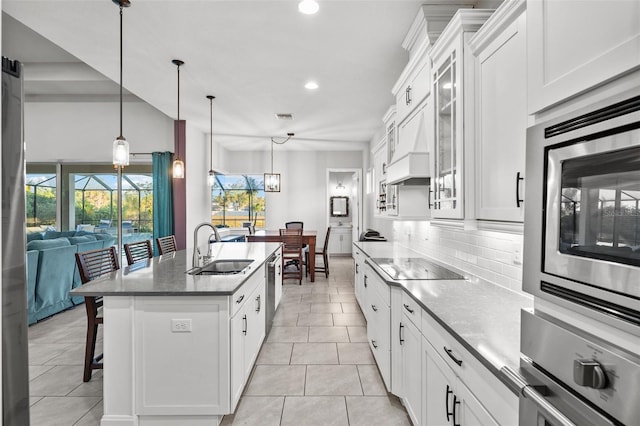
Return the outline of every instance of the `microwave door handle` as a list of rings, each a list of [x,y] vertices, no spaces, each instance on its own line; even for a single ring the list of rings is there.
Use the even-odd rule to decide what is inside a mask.
[[[554,425],[565,426],[578,426],[568,418],[554,406],[540,393],[534,387],[529,384],[518,374],[509,367],[505,366],[500,369],[503,374],[507,376],[512,383],[516,383],[519,390],[518,394],[520,398],[525,398],[536,405],[546,419]]]

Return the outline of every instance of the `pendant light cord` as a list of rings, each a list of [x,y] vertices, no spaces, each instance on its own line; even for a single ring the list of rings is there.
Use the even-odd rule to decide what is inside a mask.
[[[271,174],[273,174],[273,144],[274,142],[272,138],[271,149]]]
[[[124,6],[120,5],[120,137],[123,138],[123,7]]]
[[[210,99],[209,97],[210,103],[210,151],[211,149],[210,156],[210,171],[212,171],[212,162],[213,150],[212,131],[212,107],[213,97],[211,97]]]

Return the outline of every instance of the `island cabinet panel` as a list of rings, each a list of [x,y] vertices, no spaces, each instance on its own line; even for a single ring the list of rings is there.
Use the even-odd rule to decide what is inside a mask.
[[[234,295],[232,302],[240,306],[231,319],[231,352],[230,356],[231,372],[231,411],[234,411],[250,374],[265,336],[265,323],[266,319],[265,312],[265,285],[259,285],[264,276],[257,271]]]
[[[527,1],[528,103],[528,114],[535,114],[594,87],[605,83],[625,73],[637,68],[640,61],[640,2],[627,0],[594,1],[590,0],[558,1],[552,0]]]
[[[162,297],[137,297],[134,302],[135,345],[133,349],[134,353],[135,386],[137,390],[136,411],[137,415],[211,415],[228,411],[228,391],[229,381],[227,368],[229,335],[227,326],[228,310],[227,297],[190,297],[170,298]],[[199,365],[203,368],[193,368]]]

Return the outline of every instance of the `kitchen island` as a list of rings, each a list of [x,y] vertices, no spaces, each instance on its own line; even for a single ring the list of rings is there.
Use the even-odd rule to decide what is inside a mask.
[[[179,251],[126,267],[73,290],[75,296],[103,296],[104,334],[104,410],[101,425],[217,425],[224,415],[234,411],[265,336],[265,264],[271,255],[280,250],[280,243],[218,243],[211,246],[212,260],[233,259],[252,260],[240,273],[224,275],[193,275],[185,273],[191,269],[191,250]]]

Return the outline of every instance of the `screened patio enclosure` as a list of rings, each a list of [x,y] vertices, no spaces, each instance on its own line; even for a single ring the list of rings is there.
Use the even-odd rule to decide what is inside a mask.
[[[264,228],[265,222],[265,196],[263,175],[229,175],[215,174],[215,181],[212,191],[212,221],[213,225],[241,228],[244,223],[250,223],[259,228]]]
[[[55,174],[46,174],[41,173],[37,174],[27,174],[26,179],[26,205],[27,227],[56,226],[57,201],[56,196],[57,178]]]
[[[74,196],[74,212],[68,216],[75,218],[75,223],[70,223],[70,227],[95,232],[117,233],[117,224],[118,216],[117,207],[118,195],[116,174],[81,173],[69,174],[69,179],[73,186],[70,190]],[[123,195],[122,208],[123,234],[153,234],[153,191],[152,176],[145,174],[133,174],[123,173],[122,178],[122,191]]]

